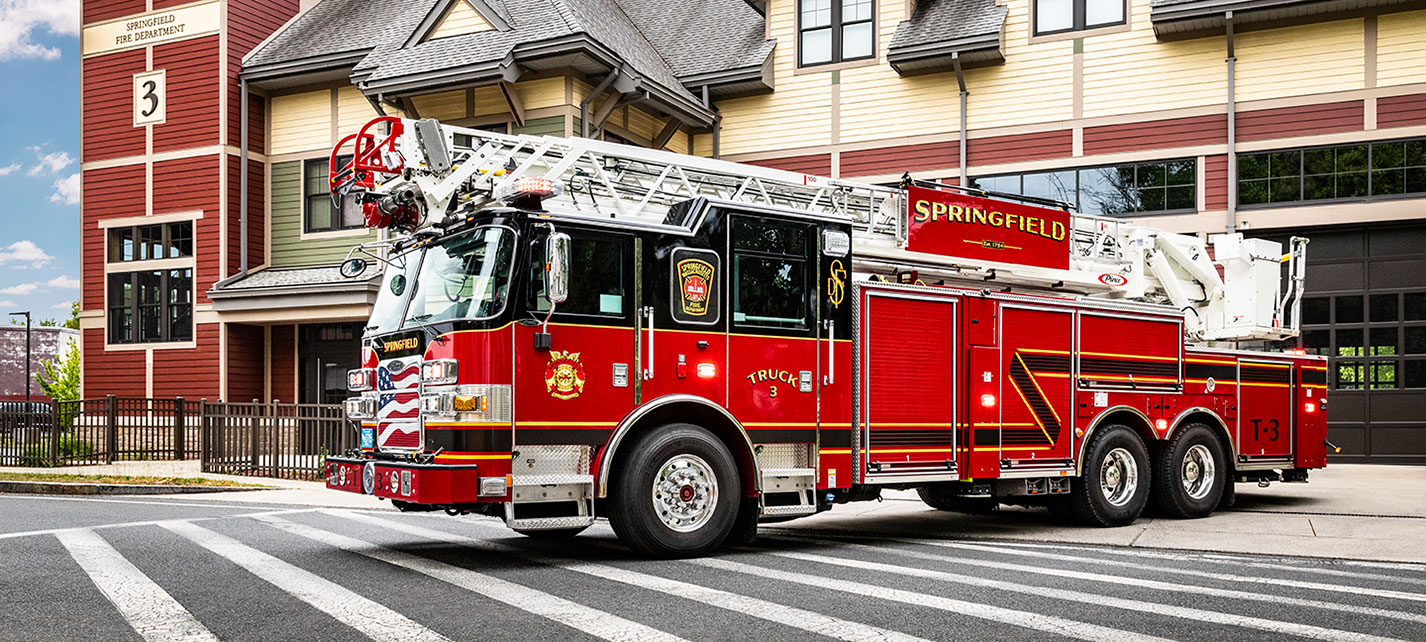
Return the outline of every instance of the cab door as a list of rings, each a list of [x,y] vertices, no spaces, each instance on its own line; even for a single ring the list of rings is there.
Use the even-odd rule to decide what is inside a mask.
[[[728,224],[729,242],[727,316],[729,322],[728,359],[729,410],[743,423],[755,444],[813,444],[817,440],[820,327],[817,311],[817,225],[800,221],[733,213]]]
[[[641,293],[639,401],[644,403],[669,395],[693,395],[725,407],[727,402],[727,335],[723,308],[726,290],[723,258],[708,239],[678,236],[669,236],[641,242],[644,265]]]
[[[1238,407],[1238,454],[1250,461],[1288,459],[1293,455],[1293,429],[1295,389],[1291,362],[1266,359],[1239,359]]]

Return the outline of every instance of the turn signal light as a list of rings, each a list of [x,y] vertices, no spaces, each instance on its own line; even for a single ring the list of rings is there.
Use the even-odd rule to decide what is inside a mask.
[[[457,395],[453,397],[452,404],[453,409],[457,411],[472,412],[486,412],[488,408],[487,398],[483,395]]]
[[[983,394],[981,397],[981,406],[985,408],[995,408],[997,401],[995,394]]]
[[[707,362],[697,364],[697,374],[699,378],[708,379],[716,377],[716,364]]]
[[[360,392],[369,391],[373,389],[375,369],[369,368],[350,369],[347,374],[347,382],[348,390],[354,392]]]

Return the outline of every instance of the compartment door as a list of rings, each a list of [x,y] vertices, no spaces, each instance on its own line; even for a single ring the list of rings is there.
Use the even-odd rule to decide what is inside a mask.
[[[1001,424],[1001,459],[1012,463],[1011,469],[1043,466],[1056,468],[1066,466],[1074,451],[1073,420],[1073,381],[1071,375],[1071,354],[1074,338],[1074,314],[1070,311],[1001,306],[1001,371],[1003,378]]]
[[[868,480],[908,477],[954,479],[957,468],[956,428],[957,414],[957,335],[959,303],[957,298],[913,295],[907,293],[863,290],[861,370],[863,435],[867,449],[866,472]]]
[[[1282,361],[1241,359],[1239,363],[1238,408],[1238,454],[1251,459],[1287,459],[1293,455],[1293,414],[1295,407],[1295,398],[1291,363]]]

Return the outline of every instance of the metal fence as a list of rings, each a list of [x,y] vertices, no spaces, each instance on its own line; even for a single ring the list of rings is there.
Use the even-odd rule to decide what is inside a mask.
[[[126,460],[167,460],[196,458],[199,453],[199,416],[202,404],[181,399],[124,398],[111,396],[103,398],[49,403],[0,403],[0,466],[31,466],[44,467],[109,463]]]
[[[341,453],[355,446],[356,433],[349,425],[341,405],[315,404],[252,403],[203,403],[201,464],[203,472],[294,479],[322,479],[325,471],[324,458],[328,455]]]

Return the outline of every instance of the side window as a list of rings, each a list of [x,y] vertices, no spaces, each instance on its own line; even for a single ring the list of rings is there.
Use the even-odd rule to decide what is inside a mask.
[[[806,225],[735,218],[733,226],[733,322],[738,325],[793,329],[809,328],[807,298],[809,287],[808,247],[811,240],[811,228]]]
[[[555,306],[557,314],[615,318],[625,317],[625,306],[632,294],[632,284],[625,281],[632,252],[630,238],[614,236],[584,236],[572,232],[571,244],[568,300]],[[551,305],[545,296],[545,233],[534,237],[530,265],[529,310],[544,313],[549,311]]]
[[[686,248],[677,248],[671,253],[670,300],[672,317],[679,323],[707,325],[716,324],[720,317],[721,298],[720,293],[721,266],[719,257],[716,252]]]

